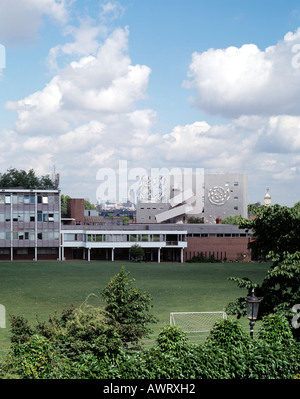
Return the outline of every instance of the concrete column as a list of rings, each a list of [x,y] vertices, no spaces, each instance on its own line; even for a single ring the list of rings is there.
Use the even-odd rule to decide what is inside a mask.
[[[181,249],[181,263],[183,263],[183,251],[184,251],[182,247]]]
[[[158,263],[160,263],[160,252],[161,248],[158,248]]]
[[[114,261],[114,248],[112,248],[112,255],[111,260]]]
[[[88,248],[88,262],[90,262],[90,254],[91,248]]]
[[[64,253],[64,248],[62,245],[61,250],[61,260],[64,261],[65,260]]]

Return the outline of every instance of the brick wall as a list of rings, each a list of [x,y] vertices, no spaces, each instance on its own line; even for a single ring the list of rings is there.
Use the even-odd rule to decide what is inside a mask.
[[[247,247],[248,245],[249,238],[243,237],[187,237],[187,248],[184,249],[184,259],[185,261],[190,259],[194,256],[196,256],[202,252],[207,257],[213,254],[216,259],[223,260],[225,257],[229,260],[235,260],[238,258],[242,260],[249,261],[251,260],[251,256],[250,252]]]
[[[75,199],[71,198],[73,199],[68,199],[67,204],[67,209],[68,217],[70,218],[74,218],[75,220],[76,221],[71,224],[84,224],[84,199]]]

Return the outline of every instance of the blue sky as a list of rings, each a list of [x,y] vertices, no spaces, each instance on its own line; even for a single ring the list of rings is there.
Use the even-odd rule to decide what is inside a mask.
[[[210,1],[194,0],[16,0],[12,2],[0,0],[0,43],[6,48],[6,68],[0,70],[0,145],[2,156],[0,160],[0,172],[4,172],[11,166],[27,170],[32,167],[39,175],[52,174],[54,169],[61,174],[61,192],[76,197],[86,197],[95,203],[99,184],[96,178],[98,170],[105,168],[117,169],[119,160],[127,160],[129,168],[182,167],[203,168],[208,172],[245,172],[249,179],[249,203],[262,200],[268,186],[274,202],[289,206],[300,200],[299,178],[300,174],[300,56],[300,7],[298,1],[214,0]]]

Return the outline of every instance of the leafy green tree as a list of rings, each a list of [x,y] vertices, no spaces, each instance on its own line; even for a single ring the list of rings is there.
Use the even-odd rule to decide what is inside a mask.
[[[228,216],[223,219],[222,220],[222,224],[227,224],[238,225],[241,219],[241,215],[237,215],[235,216],[231,215],[229,216]]]
[[[261,301],[258,316],[260,318],[269,314],[276,313],[283,314],[287,320],[291,320],[294,315],[292,311],[293,306],[299,303],[300,293],[300,251],[290,254],[285,252],[283,261],[280,255],[274,256],[272,265],[269,269],[262,283],[258,284],[246,278],[243,279],[234,277],[228,279],[237,283],[240,288],[247,289],[249,294],[254,287],[255,292]],[[246,312],[245,296],[239,298],[234,302],[228,304],[226,310],[227,314],[235,314],[238,318],[244,316]],[[300,339],[300,328],[292,330],[294,337]]]
[[[27,172],[24,170],[20,170],[10,167],[6,173],[0,174],[0,187],[4,188],[21,187],[25,189],[55,189],[55,184],[48,175],[37,177],[33,169],[31,169]]]
[[[268,207],[264,206],[258,207],[256,210],[256,218],[252,220],[245,219],[241,219],[239,223],[239,228],[252,229],[255,239],[249,243],[249,249],[251,250],[252,258],[256,260],[259,259],[265,260],[271,251],[281,258],[282,260],[285,252],[292,253],[300,249],[300,213],[297,207],[293,207],[281,206],[277,204]]]
[[[129,250],[130,257],[135,261],[139,261],[143,259],[144,255],[144,250],[140,245],[136,244],[134,246],[133,244]]]
[[[67,203],[68,199],[72,198],[71,197],[67,195],[61,194],[61,213],[62,215],[66,215],[67,213]]]
[[[84,202],[84,209],[87,210],[97,210],[97,207],[89,201],[85,199]]]
[[[125,271],[125,267],[122,267],[119,273],[113,277],[111,279],[102,292],[102,296],[106,304],[105,309],[108,318],[111,322],[116,323],[116,329],[126,348],[128,344],[137,345],[142,338],[146,336],[152,331],[149,326],[157,321],[155,317],[150,313],[152,298],[147,292],[142,292],[131,284],[136,280],[127,278],[130,273]]]

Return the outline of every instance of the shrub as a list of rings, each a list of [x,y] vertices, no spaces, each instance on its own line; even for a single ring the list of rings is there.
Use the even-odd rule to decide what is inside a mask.
[[[294,340],[290,325],[286,318],[282,314],[279,313],[275,314],[270,314],[263,317],[262,321],[262,325],[258,332],[258,337],[266,342],[270,344],[278,344],[289,345],[294,342]]]
[[[249,336],[243,328],[239,321],[234,319],[223,319],[215,322],[214,326],[209,335],[207,341],[211,344],[219,347],[226,351],[232,350],[233,348],[238,349],[236,348],[242,349],[250,346],[251,341]]]
[[[159,349],[163,352],[171,352],[175,354],[181,353],[183,350],[187,348],[187,342],[186,335],[179,327],[175,326],[165,326],[160,332],[158,336],[157,341]]]

